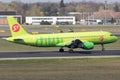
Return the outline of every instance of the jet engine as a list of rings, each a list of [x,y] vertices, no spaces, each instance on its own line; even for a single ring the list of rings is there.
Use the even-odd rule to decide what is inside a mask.
[[[83,45],[82,49],[84,49],[89,50],[94,48],[94,43],[90,42],[84,42]]]
[[[83,42],[78,39],[75,39],[77,40],[73,40],[69,45],[66,46],[69,48],[80,48],[84,49],[89,50],[94,48],[94,43],[90,42]]]

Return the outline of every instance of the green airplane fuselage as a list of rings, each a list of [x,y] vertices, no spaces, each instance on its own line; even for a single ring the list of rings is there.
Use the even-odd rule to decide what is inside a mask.
[[[83,42],[91,42],[95,44],[105,44],[115,42],[117,39],[117,37],[112,35],[112,33],[108,32],[101,31],[97,32],[81,32],[65,33],[60,33],[50,34],[46,34],[32,35],[28,34],[16,37],[11,37],[6,39],[9,41],[10,41],[23,44],[35,46],[42,47],[63,47],[67,44],[71,43],[73,40],[78,39],[82,41]]]

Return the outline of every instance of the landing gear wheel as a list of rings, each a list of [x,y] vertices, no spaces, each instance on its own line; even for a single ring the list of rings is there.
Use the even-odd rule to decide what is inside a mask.
[[[60,47],[59,52],[64,52],[64,50],[65,49],[61,48]]]
[[[73,53],[74,52],[73,49],[69,49],[69,53]]]
[[[104,45],[102,43],[102,51],[105,51]]]

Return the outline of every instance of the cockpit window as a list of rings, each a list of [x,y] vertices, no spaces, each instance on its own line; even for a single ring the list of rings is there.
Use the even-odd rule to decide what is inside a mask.
[[[114,34],[110,34],[110,36],[116,36]]]

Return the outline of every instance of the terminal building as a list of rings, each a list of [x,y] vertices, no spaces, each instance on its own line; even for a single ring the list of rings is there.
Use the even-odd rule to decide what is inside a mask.
[[[17,15],[16,12],[17,11],[0,11],[0,25],[8,25],[7,16],[12,16],[18,20],[18,22],[22,24],[22,16],[21,15]]]
[[[50,23],[52,25],[72,25],[76,24],[76,21],[74,16],[43,16],[45,17],[37,16],[27,16],[26,19],[26,24],[31,25],[40,25],[42,21],[46,21]]]

